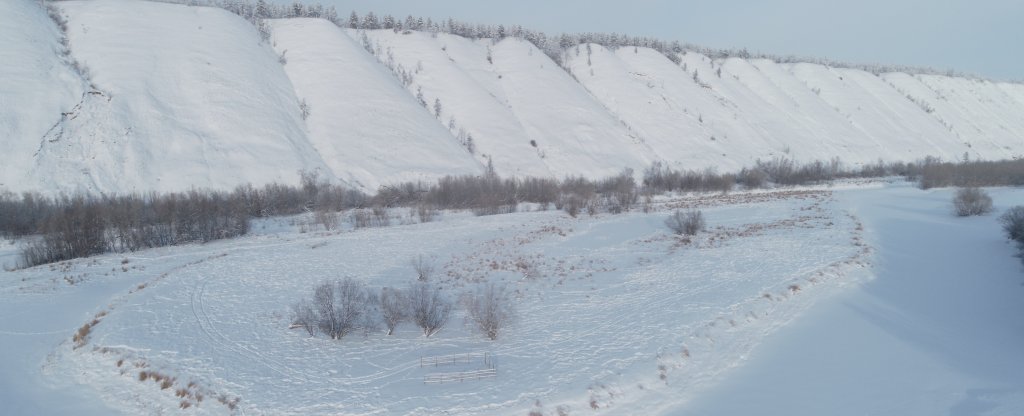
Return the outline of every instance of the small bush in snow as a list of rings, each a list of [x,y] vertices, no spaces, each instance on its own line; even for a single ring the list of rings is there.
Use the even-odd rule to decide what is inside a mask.
[[[417,280],[424,282],[428,281],[434,273],[435,269],[435,265],[432,259],[421,254],[411,260],[410,263],[417,275]]]
[[[1024,246],[1024,206],[1016,206],[1007,210],[1004,214],[999,217],[999,220],[1008,238],[1018,243],[1019,245]]]
[[[319,319],[316,311],[308,300],[302,300],[292,305],[292,323],[293,327],[303,327],[311,337],[317,334],[319,327]]]
[[[685,212],[677,210],[665,220],[666,226],[672,230],[675,234],[684,235],[694,235],[705,229],[706,224],[702,212],[698,210],[693,210]]]
[[[467,318],[486,336],[492,340],[496,340],[501,330],[511,322],[515,314],[513,305],[504,288],[497,286],[493,283],[489,283],[478,291],[467,296],[464,301],[467,313]]]
[[[421,203],[416,206],[415,211],[420,223],[424,223],[431,222],[437,219],[440,214],[439,210],[428,204]]]
[[[340,218],[337,212],[324,209],[318,209],[314,214],[314,220],[323,227],[325,231],[331,231],[337,229],[340,222]]]
[[[953,201],[955,212],[957,216],[967,216],[982,215],[992,211],[992,199],[984,190],[974,187],[961,188],[957,191]]]
[[[371,212],[365,209],[356,209],[352,211],[350,218],[354,228],[358,229],[372,226],[373,222],[373,218]]]

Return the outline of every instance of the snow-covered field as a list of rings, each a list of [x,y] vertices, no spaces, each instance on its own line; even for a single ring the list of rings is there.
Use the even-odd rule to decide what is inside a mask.
[[[1024,320],[1024,271],[994,217],[1011,206],[1024,204],[1024,193],[1019,189],[991,189],[996,214],[962,219],[949,215],[951,190],[920,191],[897,188],[838,192],[839,206],[846,206],[864,220],[866,240],[877,250],[873,279],[812,307],[797,321],[765,339],[764,344],[722,382],[688,403],[677,404],[665,414],[864,415],[1024,415]]]
[[[651,211],[574,219],[559,211],[531,211],[483,218],[449,211],[440,221],[420,224],[398,210],[390,227],[301,232],[290,217],[257,223],[253,234],[236,240],[99,257],[4,273],[0,282],[1,401],[11,414],[60,414],[70,407],[84,414],[194,412],[205,414],[528,414],[732,414],[783,408],[780,413],[870,413],[933,414],[952,410],[1019,409],[1024,396],[1018,352],[1022,344],[1020,267],[991,216],[957,220],[949,214],[949,191],[921,191],[901,183],[831,187],[656,199]],[[379,331],[334,341],[289,328],[289,306],[324,280],[353,276],[373,287],[404,286],[415,278],[409,260],[421,254],[436,259],[438,273],[432,280],[454,298],[487,281],[504,283],[513,293],[519,319],[494,342],[468,327],[460,310],[443,330],[428,339],[408,323],[390,337]],[[661,222],[676,207],[700,207],[708,220],[709,230],[688,241],[672,236]],[[437,384],[428,379],[492,367],[496,376]],[[1024,201],[1018,190],[999,190],[994,194],[999,209]],[[434,367],[432,357],[457,354],[462,362]],[[10,262],[15,246],[0,246],[0,261]],[[79,342],[71,339],[86,324]]]

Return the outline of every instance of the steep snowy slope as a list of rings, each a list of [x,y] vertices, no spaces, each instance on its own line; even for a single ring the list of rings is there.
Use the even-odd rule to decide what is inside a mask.
[[[902,95],[879,77],[861,70],[838,68],[829,68],[821,65],[801,63],[788,65],[789,71],[814,91],[820,91],[819,96],[832,106],[855,126],[867,133],[872,147],[867,150],[872,154],[891,160],[916,160],[927,154],[948,159],[955,159],[970,149],[960,141],[925,111]]]
[[[27,0],[0,1],[0,63],[0,125],[0,147],[3,155],[0,159],[0,189],[37,189],[46,186],[37,180],[37,168],[33,162],[44,136],[62,119],[62,113],[70,111],[83,97],[86,86],[64,57],[65,48],[61,44],[62,33],[39,3]]]
[[[653,152],[638,136],[632,134],[583,88],[545,54],[530,43],[520,39],[508,38],[493,44],[489,39],[470,44],[456,40],[449,44],[449,51],[460,65],[467,68],[481,68],[481,70],[469,70],[469,74],[479,74],[498,81],[500,91],[497,97],[502,97],[524,128],[531,141],[530,145],[536,147],[551,171],[557,175],[580,174],[591,177],[612,175],[626,167],[638,169],[648,166],[653,160]]]
[[[841,155],[844,160],[852,163],[873,161],[878,155],[865,155],[857,149],[863,141],[864,133],[847,123],[824,102],[805,87],[796,88],[792,85],[780,86],[760,69],[774,63],[765,60],[759,66],[748,60],[737,58],[729,58],[720,63],[721,77],[716,67],[715,76],[709,76],[709,83],[746,109],[743,114],[749,115],[749,121],[766,134],[772,143],[783,143],[790,156],[800,160],[825,159]]]
[[[727,170],[733,170],[752,163],[758,157],[762,157],[774,151],[758,139],[754,130],[742,119],[733,105],[713,92],[697,84],[692,77],[658,52],[644,48],[621,48],[614,52],[598,45],[590,44],[572,48],[565,55],[567,65],[578,80],[612,112],[649,144],[662,159],[685,168],[718,167]]]
[[[487,87],[481,85],[448,55],[446,43],[442,35],[432,36],[426,33],[414,32],[406,34],[393,32],[389,30],[367,31],[350,30],[349,34],[361,42],[368,41],[377,52],[388,64],[406,71],[414,78],[409,87],[414,95],[421,92],[424,101],[432,112],[435,101],[441,101],[443,125],[453,125],[457,136],[460,130],[471,137],[475,154],[483,160],[490,157],[499,173],[509,175],[549,176],[553,174],[529,143],[529,138],[519,122],[505,103],[499,101]]]
[[[754,136],[740,138],[738,142],[733,138],[731,146],[736,146],[760,140],[767,148],[785,151],[793,149],[793,142],[806,141],[808,134],[799,123],[789,117],[788,113],[778,111],[759,96],[738,81],[722,67],[722,63],[696,52],[680,54],[681,65],[703,88],[717,97],[739,114],[753,131]]]
[[[310,111],[307,121],[311,141],[336,176],[367,189],[375,190],[381,185],[399,182],[434,178],[448,174],[468,174],[482,172],[482,167],[430,113],[416,102],[386,68],[335,25],[323,19],[284,19],[272,21],[274,47],[287,58],[285,69],[295,88],[297,96],[308,103]]]
[[[314,149],[309,146],[292,87],[269,46],[260,43],[253,25],[221,9],[133,1],[59,2],[68,18],[73,57],[88,66],[95,89],[88,94],[93,100],[65,119],[63,134],[52,136],[43,146],[37,161],[39,174],[50,178],[53,187],[63,188],[86,187],[97,191],[142,189],[181,190],[196,186],[227,188],[243,182],[263,183],[273,181],[296,182],[299,169],[325,168]]]
[[[746,74],[740,75],[740,80],[750,86],[754,83],[765,84],[763,88],[772,92],[763,96],[779,111],[790,112],[795,119],[801,120],[814,135],[811,142],[805,142],[793,147],[793,151],[797,158],[806,159],[810,158],[825,159],[839,155],[847,163],[875,162],[879,157],[872,140],[865,131],[857,127],[813,90],[782,66],[772,61],[764,59],[754,59],[749,61],[750,65],[757,70],[756,74],[748,70]],[[738,65],[725,64],[732,71],[738,71]]]
[[[917,103],[934,117],[961,141],[969,145],[969,153],[972,157],[992,159],[1009,158],[1021,154],[1021,147],[1024,130],[1024,106],[1013,98],[1011,94],[996,84],[986,81],[930,75],[911,75],[903,73],[890,73],[882,76],[895,89]]]
[[[638,169],[648,165],[652,159],[650,150],[623,127],[552,61],[532,45],[516,39],[508,39],[495,43],[489,40],[477,42],[446,34],[402,33],[384,30],[364,32],[368,39],[380,55],[412,73],[413,80],[409,90],[415,94],[421,92],[431,111],[436,101],[441,103],[440,120],[450,127],[456,136],[471,135],[478,154],[491,157],[499,173],[514,175],[562,176],[571,174],[598,177],[614,174],[627,167]],[[351,31],[352,35],[361,40],[363,32]]]

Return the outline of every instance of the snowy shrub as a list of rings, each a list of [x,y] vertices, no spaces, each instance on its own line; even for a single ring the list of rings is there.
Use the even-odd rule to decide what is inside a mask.
[[[957,216],[967,216],[982,215],[992,210],[992,199],[984,190],[974,187],[961,188],[957,191],[953,200],[954,209]]]
[[[311,109],[308,103],[304,97],[299,103],[300,116],[304,121],[307,120],[310,115]]]
[[[424,336],[429,337],[444,327],[448,322],[452,308],[452,303],[444,296],[439,288],[431,287],[427,282],[421,282],[412,285],[407,293],[411,320],[423,330]]]
[[[308,300],[302,300],[292,305],[292,325],[295,327],[301,327],[307,331],[310,336],[314,336],[317,334],[319,327],[319,319],[316,311]]]
[[[767,174],[759,169],[753,169],[743,168],[737,176],[737,182],[749,189],[763,188],[767,182]]]
[[[685,212],[677,210],[665,220],[665,225],[676,234],[683,235],[694,235],[705,229],[705,221],[702,212],[698,210],[693,210]]]
[[[423,282],[429,281],[434,273],[436,267],[432,259],[421,254],[411,260],[410,264],[414,270],[417,276],[417,280]]]
[[[575,195],[570,195],[560,199],[556,204],[556,208],[562,209],[572,217],[574,218],[579,215],[581,208],[585,206],[585,202],[579,197]]]
[[[1003,228],[1008,238],[1023,246],[1024,246],[1024,206],[1016,206],[1009,209],[1003,214],[998,219]]]
[[[386,208],[378,205],[373,207],[372,206],[372,210],[374,225],[380,227],[385,227],[390,225],[390,217]]]
[[[440,211],[428,204],[422,203],[416,206],[415,211],[420,223],[424,223],[431,222],[438,218],[440,214]]]
[[[1009,209],[1003,214],[998,219],[1003,228],[1008,238],[1015,242],[1018,250],[1017,256],[1024,262],[1024,206],[1016,206]]]
[[[331,231],[337,229],[340,221],[339,214],[336,212],[323,209],[317,209],[314,214],[314,218],[315,222],[323,227],[325,231]]]
[[[387,334],[392,335],[396,327],[402,322],[408,319],[410,314],[408,297],[402,290],[386,287],[381,290],[379,298],[381,315],[383,322],[388,330]]]
[[[491,340],[496,340],[501,330],[511,322],[515,315],[514,306],[504,287],[499,287],[493,283],[489,283],[482,288],[466,297],[464,301],[467,313],[467,317],[474,325],[480,331]]]
[[[355,229],[361,228],[370,227],[373,223],[372,215],[370,211],[365,209],[356,209],[351,212],[351,221]]]

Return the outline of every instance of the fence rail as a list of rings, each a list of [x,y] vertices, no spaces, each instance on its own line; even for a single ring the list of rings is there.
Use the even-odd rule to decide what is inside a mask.
[[[470,381],[496,377],[498,371],[494,368],[489,368],[485,369],[462,372],[438,373],[428,374],[424,376],[424,384],[439,384],[449,382],[457,382]]]
[[[420,362],[420,367],[434,367],[448,365],[472,363],[479,360],[488,361],[488,353],[465,353],[461,354],[457,354],[437,356],[421,357]]]

